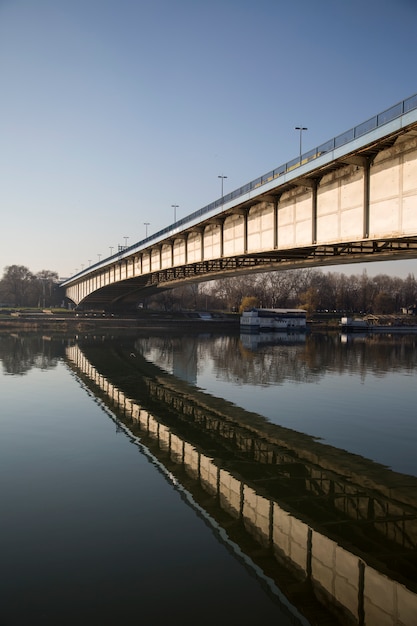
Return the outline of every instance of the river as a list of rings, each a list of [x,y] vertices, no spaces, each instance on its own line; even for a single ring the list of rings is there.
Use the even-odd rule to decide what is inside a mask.
[[[413,626],[417,612],[417,426],[416,415],[417,336],[348,336],[325,334],[259,336],[213,333],[114,331],[110,334],[46,335],[24,333],[0,334],[0,466],[1,496],[0,537],[0,626],[196,624],[242,625],[259,623],[296,624],[403,624]]]

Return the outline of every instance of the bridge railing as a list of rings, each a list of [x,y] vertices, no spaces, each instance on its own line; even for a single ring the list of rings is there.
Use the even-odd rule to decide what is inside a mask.
[[[154,241],[172,232],[174,228],[178,229],[213,211],[227,203],[250,192],[275,179],[295,169],[312,161],[322,155],[338,148],[390,122],[408,112],[417,109],[417,93],[367,120],[320,145],[281,165],[267,173],[238,188],[200,209],[192,213],[159,231],[132,245],[123,249],[123,254],[119,252],[106,258],[102,261],[88,267],[88,271],[108,264],[109,261],[124,257],[127,253]],[[87,273],[83,270],[80,275]]]

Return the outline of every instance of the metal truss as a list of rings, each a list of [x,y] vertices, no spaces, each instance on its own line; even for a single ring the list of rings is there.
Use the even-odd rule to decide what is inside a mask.
[[[107,306],[137,301],[140,297],[160,290],[173,288],[185,282],[200,282],[243,274],[271,271],[278,271],[362,262],[417,258],[417,236],[395,239],[367,240],[321,245],[312,245],[300,248],[244,254],[201,261],[158,270],[108,285],[93,292],[84,299],[83,304]]]
[[[202,261],[157,271],[150,274],[146,282],[146,287],[156,287],[185,280],[189,281],[210,280],[225,274],[230,274],[295,269],[305,266],[342,264],[343,263],[377,260],[393,260],[401,258],[417,258],[417,236],[399,239],[387,240],[367,240],[337,244],[325,245],[318,245],[288,250],[279,250],[262,253],[248,253],[248,254]]]

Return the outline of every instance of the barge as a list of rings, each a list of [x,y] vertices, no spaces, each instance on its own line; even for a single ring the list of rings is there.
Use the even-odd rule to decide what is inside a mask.
[[[353,318],[345,316],[341,318],[340,324],[340,328],[343,333],[401,333],[405,334],[410,333],[417,333],[417,325],[410,320],[410,316],[368,316],[364,318]]]
[[[306,311],[302,309],[284,309],[280,308],[275,309],[253,308],[243,312],[240,318],[240,328],[242,332],[283,331],[287,332],[290,331],[305,332],[307,328],[306,319]]]

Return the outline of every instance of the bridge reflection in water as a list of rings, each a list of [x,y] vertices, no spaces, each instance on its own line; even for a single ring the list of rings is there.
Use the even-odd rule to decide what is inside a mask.
[[[213,397],[161,370],[138,355],[134,358],[116,342],[103,355],[102,343],[86,340],[67,349],[68,362],[81,379],[128,430],[159,462],[168,476],[233,544],[244,559],[249,559],[268,581],[273,579],[285,598],[315,623],[326,623],[324,615],[329,609],[342,623],[415,626],[417,613],[417,478],[396,473],[363,458],[320,443],[308,436],[271,424],[259,415],[247,412],[221,399]]]

